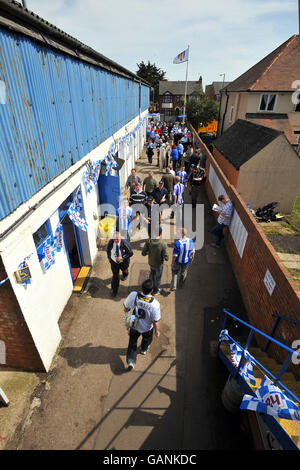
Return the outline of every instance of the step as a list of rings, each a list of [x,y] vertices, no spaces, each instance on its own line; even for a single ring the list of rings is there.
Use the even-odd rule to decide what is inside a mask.
[[[285,431],[295,443],[300,449],[300,421],[289,420],[280,418],[276,418],[279,423]]]
[[[91,270],[91,266],[84,266],[82,267],[81,267],[80,271],[76,279],[74,284],[73,291],[75,293],[81,293],[83,289],[86,284],[89,275]]]

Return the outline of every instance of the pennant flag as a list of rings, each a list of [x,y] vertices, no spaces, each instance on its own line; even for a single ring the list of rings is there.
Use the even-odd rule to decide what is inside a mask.
[[[71,204],[67,212],[72,222],[80,229],[84,231],[87,231],[88,224],[87,223],[80,214],[75,208],[73,204]]]
[[[80,213],[83,209],[83,207],[82,198],[81,190],[80,186],[79,186],[73,199],[73,204],[76,210],[77,209]]]
[[[173,61],[173,64],[178,64],[183,62],[188,61],[188,55],[189,49],[186,49],[186,50],[182,52],[175,57]]]
[[[300,421],[300,408],[278,387],[273,384],[269,378],[265,376],[259,388],[256,393],[256,396],[244,395],[240,408],[255,411],[285,419]]]
[[[228,330],[222,330],[219,335],[219,342],[225,341],[229,342],[230,341],[228,335]]]
[[[104,160],[106,164],[106,170],[105,175],[108,176],[112,174],[112,172],[113,168],[117,168],[119,166],[113,157],[109,155],[105,157]]]
[[[88,171],[86,170],[83,175],[83,179],[86,189],[87,193],[90,193],[94,187],[93,182]]]
[[[92,176],[94,184],[95,186],[97,183],[99,178],[101,166],[101,160],[99,160],[95,162],[91,162]]]
[[[248,351],[244,351],[244,355],[245,365],[244,363],[239,371],[240,375],[247,381],[251,383],[249,384],[255,385],[256,381],[253,372],[253,364],[254,360],[252,356],[250,355]],[[242,356],[242,354],[243,350],[235,343],[234,343],[230,345],[231,355],[231,360],[233,364],[237,369]]]
[[[49,236],[46,240],[44,244],[43,251],[44,256],[43,261],[44,266],[45,270],[48,270],[55,262],[55,257],[54,240],[52,236]]]

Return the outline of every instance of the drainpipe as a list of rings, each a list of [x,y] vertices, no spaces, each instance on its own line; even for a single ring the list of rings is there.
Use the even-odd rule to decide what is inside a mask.
[[[225,88],[226,102],[225,109],[223,114],[222,121],[221,134],[219,135],[222,135],[223,131],[225,116],[227,111],[228,105],[229,95],[227,91],[227,88]]]

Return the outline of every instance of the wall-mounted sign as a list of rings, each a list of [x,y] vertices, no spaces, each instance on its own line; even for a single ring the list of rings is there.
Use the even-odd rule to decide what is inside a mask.
[[[264,284],[265,284],[268,291],[271,296],[273,292],[276,285],[276,284],[269,270],[267,270],[264,279]]]
[[[16,283],[20,284],[23,283],[28,280],[31,279],[31,275],[30,270],[28,266],[27,266],[20,269],[13,273]]]

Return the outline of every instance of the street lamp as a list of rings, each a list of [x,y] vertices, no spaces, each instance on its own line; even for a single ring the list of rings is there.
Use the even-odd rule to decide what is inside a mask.
[[[223,78],[222,89],[224,87],[225,77],[225,73],[219,75],[224,77]]]

